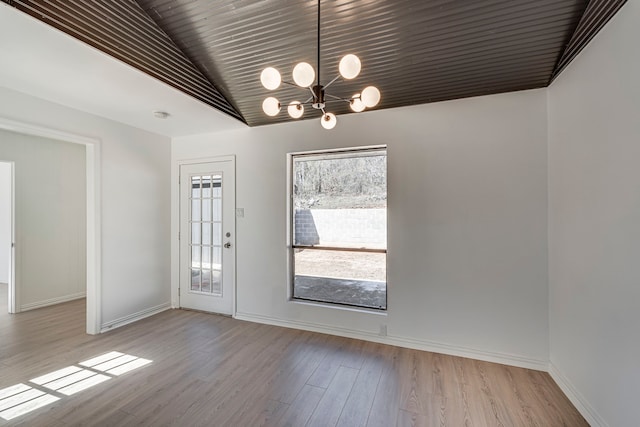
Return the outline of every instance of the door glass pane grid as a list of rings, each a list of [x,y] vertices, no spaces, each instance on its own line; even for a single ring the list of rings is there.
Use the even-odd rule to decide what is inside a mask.
[[[191,208],[190,221],[191,234],[190,238],[191,258],[191,285],[189,291],[193,293],[203,293],[222,297],[222,273],[221,269],[222,227],[221,213],[222,209],[222,196],[221,192],[222,180],[221,174],[212,174],[210,175],[191,176],[191,185],[190,204]]]

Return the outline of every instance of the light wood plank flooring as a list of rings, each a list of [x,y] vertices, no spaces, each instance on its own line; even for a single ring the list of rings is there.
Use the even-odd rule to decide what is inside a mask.
[[[31,379],[111,351],[117,351],[153,360],[151,364],[70,396],[63,396],[56,402],[10,421],[0,420],[0,425],[51,426],[165,426],[456,426],[588,426],[547,373],[361,341],[234,320],[225,317],[181,310],[172,310],[99,336],[84,334],[85,308],[81,300],[10,316],[6,314],[6,286],[0,289],[0,375],[0,389],[20,383],[28,384]]]

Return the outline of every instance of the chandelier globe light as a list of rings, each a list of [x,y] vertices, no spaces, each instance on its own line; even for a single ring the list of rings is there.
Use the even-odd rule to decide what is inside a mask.
[[[361,96],[361,100],[365,107],[371,108],[379,103],[381,96],[380,91],[376,87],[372,86],[368,86],[362,91]]]
[[[281,82],[281,75],[276,69],[271,67],[267,67],[262,71],[260,79],[264,87],[270,90],[275,90],[280,86]]]
[[[358,76],[361,70],[361,64],[360,60],[356,55],[352,54],[346,54],[341,60],[339,64],[339,69],[340,75],[344,78],[349,80],[354,78]]]
[[[296,84],[302,88],[306,88],[310,86],[314,82],[315,76],[315,71],[311,65],[305,62],[299,62],[294,68],[292,74],[293,79]]]
[[[352,96],[350,103],[350,108],[355,112],[360,112],[364,111],[366,107],[362,101],[361,99],[361,95],[362,94],[358,93]]]
[[[270,116],[275,116],[279,113],[281,108],[279,102],[276,98],[272,97],[267,97],[263,102],[262,106],[265,113]]]
[[[332,113],[325,113],[321,119],[321,123],[322,127],[328,130],[332,129],[336,126],[337,122],[337,120],[336,116]]]
[[[373,108],[378,104],[381,98],[381,92],[374,86],[365,87],[360,93],[355,94],[350,98],[343,98],[326,93],[326,89],[341,77],[346,80],[353,80],[360,74],[362,67],[360,59],[354,54],[347,54],[343,56],[338,65],[339,74],[325,85],[321,85],[320,66],[320,43],[321,15],[320,10],[321,0],[318,0],[317,51],[317,59],[316,70],[308,62],[300,62],[293,67],[292,76],[293,82],[282,80],[280,72],[272,67],[265,68],[260,75],[260,81],[267,90],[277,90],[282,83],[309,91],[311,96],[303,102],[296,100],[291,101],[286,108],[289,116],[295,119],[301,118],[304,114],[306,105],[316,110],[320,110],[322,114],[320,121],[323,129],[333,129],[337,123],[336,114],[326,111],[327,103],[334,102],[348,102],[353,112],[361,112],[368,108]],[[264,113],[272,117],[277,116],[281,110],[281,105],[278,99],[270,96],[263,101],[262,106]]]
[[[287,110],[289,114],[292,118],[297,119],[303,116],[304,112],[304,106],[298,101],[292,101],[289,105]]]

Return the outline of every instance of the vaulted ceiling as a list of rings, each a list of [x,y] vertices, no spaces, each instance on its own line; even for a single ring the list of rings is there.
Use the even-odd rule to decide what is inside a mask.
[[[324,0],[321,4],[321,77],[324,85],[338,74],[338,62],[345,53],[357,54],[362,62],[362,73],[351,81],[338,80],[331,87],[331,94],[348,98],[370,84],[378,86],[383,98],[375,109],[388,108],[547,86],[624,4],[625,0],[343,0]],[[261,106],[265,96],[276,96],[284,105],[293,100],[305,101],[309,94],[286,84],[272,93],[261,86],[259,73],[267,66],[276,67],[289,82],[291,70],[297,62],[305,61],[317,66],[317,0],[92,0],[1,0],[6,3],[118,59],[251,126],[292,120],[284,110],[275,118],[265,116]],[[331,104],[330,110],[338,114],[351,113],[347,103]],[[321,112],[307,110],[303,118],[318,118]]]

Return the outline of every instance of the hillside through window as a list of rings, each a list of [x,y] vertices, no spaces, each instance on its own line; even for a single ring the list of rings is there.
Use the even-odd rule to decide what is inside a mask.
[[[386,254],[387,248],[387,174],[386,149],[381,148],[292,155],[291,200],[291,235],[293,288],[292,293],[294,299],[331,303],[383,310],[387,308]]]

